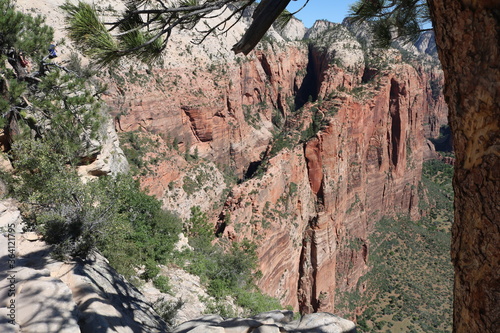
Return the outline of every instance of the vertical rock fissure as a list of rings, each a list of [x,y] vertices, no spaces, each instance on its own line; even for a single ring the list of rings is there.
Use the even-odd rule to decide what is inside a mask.
[[[391,132],[390,136],[392,148],[391,153],[391,159],[394,167],[397,167],[399,158],[399,149],[401,138],[401,119],[400,115],[398,95],[399,95],[399,88],[398,84],[395,80],[391,80],[390,99],[390,103],[389,108],[392,122],[391,127]]]
[[[306,74],[302,83],[296,94],[295,101],[295,109],[297,110],[304,106],[308,101],[310,99],[314,101],[318,98],[320,77],[321,68],[322,68],[321,64],[324,60],[325,56],[323,55],[325,54],[317,55],[317,52],[312,45],[309,45],[308,62],[306,72]]]
[[[272,75],[271,67],[269,63],[265,54],[260,54],[258,57],[260,63],[262,68],[264,71],[268,79],[270,79]]]
[[[318,261],[318,251],[316,243],[316,235],[315,228],[317,228],[317,217],[313,217],[309,222],[309,227],[304,233],[299,265],[298,294],[299,310],[301,314],[313,313],[318,311],[320,303],[317,297],[317,283]]]
[[[309,234],[309,230],[305,230],[302,240],[302,246],[300,255],[299,266],[299,274],[297,290],[297,296],[299,307],[299,312],[302,314],[311,312],[309,307],[310,301],[306,286],[309,285],[307,278],[309,255],[309,248],[308,244]]]
[[[317,312],[319,307],[319,301],[317,297],[317,284],[318,262],[318,252],[316,238],[316,232],[312,228],[311,237],[311,256],[312,274],[311,299],[311,303],[313,310],[313,312]],[[317,221],[314,222],[317,223]]]
[[[260,160],[251,162],[250,163],[245,173],[244,178],[245,179],[251,179],[255,174],[258,170],[262,163],[262,160]]]
[[[311,190],[316,196],[316,200],[318,211],[322,211],[322,207],[324,203],[323,183],[324,181],[322,156],[321,152],[322,148],[321,145],[321,141],[317,138],[315,138],[305,143],[304,148],[304,156],[306,161],[308,177]]]
[[[213,137],[212,129],[209,123],[203,120],[203,111],[196,108],[191,107],[187,106],[182,106],[181,108],[188,118],[190,123],[190,128],[192,132],[194,137],[200,142],[205,142],[212,141]]]

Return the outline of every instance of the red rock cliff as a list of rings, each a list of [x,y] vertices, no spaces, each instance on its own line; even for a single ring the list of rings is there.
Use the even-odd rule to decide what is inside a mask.
[[[422,82],[414,69],[407,65],[400,65],[381,78],[381,85],[370,99],[357,100],[347,93],[329,102],[323,102],[323,108],[339,107],[337,114],[331,117],[327,127],[302,147],[285,151],[270,160],[270,165],[264,177],[248,181],[233,190],[232,195],[225,206],[232,219],[225,232],[228,237],[237,239],[250,238],[259,243],[260,268],[263,274],[260,285],[269,294],[281,298],[283,303],[298,307],[304,312],[323,311],[334,311],[335,291],[355,288],[358,280],[367,269],[366,262],[370,244],[366,241],[376,219],[386,214],[407,213],[414,217],[419,216],[417,191],[421,168],[423,134],[421,110],[425,103]]]
[[[366,80],[361,45],[352,37],[346,37],[352,51],[346,51],[340,42],[311,47],[295,42],[268,45],[252,53],[249,58],[236,58],[228,62],[202,62],[196,67],[181,64],[169,69],[154,69],[148,79],[126,75],[111,86],[108,100],[114,109],[118,129],[124,131],[141,130],[159,135],[158,141],[165,145],[178,145],[180,151],[196,152],[204,159],[194,167],[180,157],[159,162],[143,180],[151,192],[163,199],[167,207],[188,216],[190,206],[199,205],[210,212],[224,237],[234,240],[251,239],[258,244],[259,265],[262,275],[258,285],[267,293],[303,312],[335,311],[335,292],[360,288],[357,281],[367,270],[366,260],[371,247],[367,240],[376,220],[386,214],[406,213],[415,218],[419,216],[417,190],[420,178],[424,141],[424,124],[441,104],[429,102],[429,74],[406,64],[393,64],[377,73],[374,80]],[[219,172],[223,165],[232,167],[243,182],[233,187],[223,206],[217,206],[225,187]],[[271,154],[278,141],[273,142],[273,133],[280,132],[294,144]],[[200,182],[195,194],[186,192],[187,177],[194,172]],[[296,138],[315,122],[320,122],[320,130],[311,138]],[[213,174],[212,184],[202,184],[200,179],[207,173]],[[254,172],[259,165],[266,166],[257,178]],[[294,103],[304,108],[299,112],[295,110]],[[212,163],[209,171],[200,168]],[[335,36],[345,36],[343,30]]]

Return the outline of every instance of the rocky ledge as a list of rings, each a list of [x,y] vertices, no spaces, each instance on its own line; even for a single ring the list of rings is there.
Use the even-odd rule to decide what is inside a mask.
[[[352,333],[356,332],[355,324],[350,321],[329,313],[315,313],[306,315],[294,321],[293,311],[277,310],[259,314],[251,318],[233,318],[224,320],[222,317],[215,315],[209,315],[185,322],[174,329],[173,333],[256,333],[273,333],[292,332],[315,333]]]

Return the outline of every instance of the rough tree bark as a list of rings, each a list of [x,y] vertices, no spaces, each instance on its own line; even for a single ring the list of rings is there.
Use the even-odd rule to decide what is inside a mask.
[[[500,62],[500,0],[429,0],[439,53],[445,76],[445,95],[449,108],[449,120],[453,133],[456,160],[454,180],[455,200],[455,220],[452,231],[451,254],[455,269],[454,294],[454,311],[453,320],[454,332],[497,332],[500,327]]]
[[[14,70],[18,79],[18,80],[22,80],[26,78],[28,75],[28,71],[27,73],[26,68],[21,65],[21,60],[19,56],[19,52],[15,51],[16,50],[11,50],[11,51],[7,53],[7,60]]]

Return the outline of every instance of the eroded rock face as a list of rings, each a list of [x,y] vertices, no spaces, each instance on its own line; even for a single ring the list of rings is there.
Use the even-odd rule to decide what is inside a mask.
[[[82,165],[78,167],[78,173],[82,179],[86,180],[105,175],[115,176],[129,171],[129,164],[120,146],[118,136],[113,126],[113,120],[106,118],[103,126],[102,126],[100,138],[96,144],[96,156],[90,163]]]
[[[418,185],[421,170],[424,124],[430,136],[437,135],[445,112],[443,99],[430,83],[434,81],[439,88],[443,77],[425,69],[391,63],[387,69],[365,68],[364,57],[359,41],[342,26],[320,21],[307,37],[318,39],[314,45],[284,40],[300,35],[300,27],[283,38],[274,32],[270,34],[276,43],[263,43],[248,57],[235,56],[228,51],[247,23],[244,19],[226,38],[211,37],[202,46],[191,46],[183,33],[173,36],[162,66],[152,68],[124,67],[120,72],[109,72],[109,89],[105,98],[111,107],[116,131],[141,131],[157,136],[163,150],[172,155],[156,163],[151,173],[142,178],[142,185],[163,201],[165,207],[188,219],[190,207],[197,205],[210,212],[214,222],[219,223],[222,236],[236,241],[248,238],[258,243],[259,267],[263,274],[258,285],[269,294],[305,313],[316,311],[335,311],[335,292],[359,287],[358,280],[366,271],[370,245],[367,240],[376,219],[385,214],[406,213],[418,218]],[[269,151],[274,132],[291,118],[297,106],[315,107],[327,122],[313,138],[278,153],[268,161],[267,169],[259,179],[251,171]],[[221,171],[223,167],[231,167],[243,182],[233,188],[229,197],[223,196],[226,190]],[[394,50],[381,55],[381,61],[401,60],[401,55]],[[202,158],[191,164],[182,155],[186,153]],[[199,180],[208,173],[213,186]],[[334,33],[334,44],[328,37],[328,33]],[[188,187],[196,182],[196,188]]]
[[[113,108],[112,113],[117,119],[116,129],[120,131],[144,130],[159,135],[170,145],[175,140],[181,151],[197,148],[199,155],[219,164],[233,166],[239,175],[243,175],[250,163],[258,160],[272,138],[272,125],[273,112],[289,112],[289,102],[293,100],[295,91],[300,87],[306,71],[307,59],[307,49],[294,47],[295,43],[291,43],[282,48],[257,51],[251,57],[226,64],[220,63],[223,59],[204,65],[198,64],[194,70],[188,63],[184,67],[167,70],[156,69],[152,79],[146,79],[147,75],[140,72],[138,80],[144,84],[140,85],[129,80],[110,86],[109,95],[105,98]]]
[[[154,153],[165,153],[142,179],[143,186],[163,201],[164,207],[177,212],[184,218],[189,218],[191,206],[199,206],[221,225],[225,216],[230,216],[221,234],[232,240],[251,239],[259,244],[260,269],[264,274],[259,284],[268,294],[279,297],[282,303],[304,311],[335,311],[335,291],[356,288],[358,279],[367,270],[366,261],[370,246],[367,240],[375,219],[385,214],[406,213],[418,217],[418,184],[422,157],[423,135],[438,136],[446,111],[439,89],[443,79],[441,73],[399,64],[384,71],[366,67],[359,40],[343,26],[320,21],[306,36],[317,39],[315,46],[295,41],[302,33],[302,26],[296,22],[280,36],[272,31],[273,44],[263,43],[247,57],[235,56],[229,51],[248,22],[244,19],[226,38],[210,37],[202,46],[190,45],[191,34],[175,34],[164,59],[164,64],[150,69],[124,66],[121,71],[108,73],[109,89],[105,98],[112,109],[115,129],[120,132],[139,130],[153,135],[162,147]],[[283,150],[272,158],[262,178],[249,179],[268,152],[275,132],[291,119],[297,106],[316,107],[328,121],[319,133],[306,143]],[[98,161],[84,171],[92,175],[111,174],[120,169]],[[245,181],[231,189],[227,188],[222,170],[226,168],[234,170],[239,179]],[[195,163],[189,162],[182,156],[186,153],[201,158]],[[395,51],[380,58],[384,61],[400,57]],[[425,39],[420,46],[427,52],[429,43]],[[367,96],[356,95],[360,90],[367,91]],[[304,120],[303,131],[311,120]],[[118,142],[111,137],[110,147]]]
[[[283,304],[288,304],[298,308],[297,294],[298,280],[301,268],[299,264],[303,245],[303,235],[308,225],[308,221],[315,218],[316,214],[315,205],[315,197],[308,180],[307,167],[302,148],[298,147],[292,151],[285,151],[269,161],[268,172],[260,178],[251,179],[239,186],[234,188],[226,204],[225,214],[230,216],[230,221],[226,221],[224,233],[228,238],[239,241],[248,238],[254,240],[258,243],[259,265],[263,276],[259,284],[265,292],[282,300]]]
[[[15,276],[18,283],[18,292],[15,298],[17,309],[16,321],[20,332],[62,332],[67,333],[80,332],[80,328],[78,324],[78,312],[77,307],[72,297],[71,290],[59,279],[51,277],[48,269],[37,270],[29,268],[22,268],[16,272]]]
[[[437,58],[437,50],[434,32],[432,31],[428,31],[423,33],[422,34],[417,41],[416,40],[415,46],[420,53],[424,53],[432,56],[436,56]]]
[[[276,27],[275,27],[280,35],[286,40],[302,40],[307,30],[302,22],[294,17],[293,16],[284,28]]]
[[[201,281],[199,277],[191,274],[179,268],[173,267],[161,267],[161,271],[160,275],[168,277],[172,288],[171,293],[162,293],[155,287],[151,281],[146,282],[141,289],[143,294],[154,304],[161,300],[175,304],[180,301],[183,305],[178,310],[173,317],[169,319],[173,326],[177,326],[185,322],[201,316],[206,313],[207,307],[201,299],[211,299]]]
[[[293,42],[262,45],[247,58],[218,59],[195,68],[179,63],[173,68],[155,69],[151,78],[139,85],[129,78],[114,84],[107,99],[114,108],[118,131],[143,130],[158,135],[166,145],[175,143],[181,152],[196,153],[207,162],[200,162],[204,171],[213,162],[213,177],[220,173],[222,166],[230,166],[244,182],[232,188],[229,196],[223,205],[218,203],[225,189],[219,176],[216,187],[201,185],[194,193],[186,194],[185,183],[202,177],[199,168],[175,156],[159,164],[154,173],[143,178],[143,183],[151,192],[164,200],[165,206],[188,218],[190,206],[199,205],[209,212],[221,235],[235,241],[249,238],[258,244],[259,268],[264,274],[258,285],[267,293],[305,313],[335,310],[335,292],[363,287],[356,284],[366,270],[370,245],[367,240],[376,220],[386,214],[406,213],[415,218],[420,216],[418,188],[425,144],[424,133],[438,133],[446,108],[437,88],[442,79],[440,72],[398,63],[402,57],[395,49],[377,54],[388,67],[383,70],[365,67],[362,48],[354,35],[343,26],[321,22],[307,35],[318,40],[310,46]],[[306,130],[313,117],[313,107],[323,122],[322,130],[306,142],[283,150],[267,161],[267,169],[260,178],[253,175],[272,148],[273,132],[285,124],[296,122],[299,130]],[[304,115],[297,121],[294,109],[303,105]]]
[[[339,108],[326,128],[306,144],[291,151],[284,151],[270,160],[267,172],[262,178],[249,180],[234,189],[226,205],[231,221],[225,231],[227,237],[239,240],[249,238],[259,243],[260,269],[264,275],[259,284],[266,292],[305,312],[334,311],[336,290],[348,290],[356,287],[358,279],[367,271],[366,262],[370,244],[366,241],[375,221],[383,215],[404,212],[416,218],[419,214],[417,189],[421,171],[423,132],[419,113],[425,102],[422,93],[422,83],[412,66],[400,65],[393,68],[394,72],[384,76],[374,97],[360,102],[345,94],[332,102]],[[334,107],[324,102],[322,108]]]

